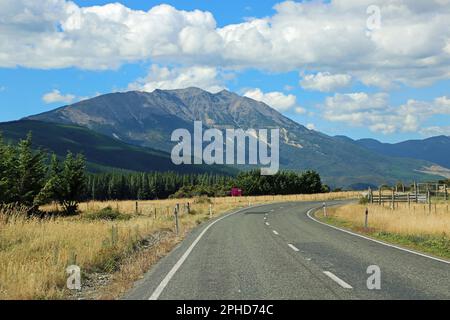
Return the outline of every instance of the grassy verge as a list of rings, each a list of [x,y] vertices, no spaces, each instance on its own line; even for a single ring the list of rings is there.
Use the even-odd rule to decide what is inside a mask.
[[[394,211],[388,208],[369,205],[369,228],[364,229],[365,210],[366,206],[358,205],[348,205],[337,208],[330,208],[326,218],[321,210],[316,213],[316,217],[323,222],[336,226],[386,242],[394,244],[438,257],[450,260],[450,229],[449,227],[450,215],[446,213],[446,205],[442,205],[443,211],[434,213],[427,213],[421,210],[404,207]]]
[[[126,292],[137,279],[162,257],[168,253],[196,226],[210,218],[209,208],[213,209],[212,218],[244,206],[283,201],[318,201],[356,197],[358,193],[332,193],[330,194],[228,198],[209,199],[205,198],[191,199],[179,199],[138,202],[138,208],[136,212],[136,201],[89,202],[80,205],[81,215],[72,217],[25,218],[21,213],[0,212],[0,299],[68,299],[77,298],[114,299]],[[83,289],[81,293],[75,293],[66,289],[67,274],[65,269],[70,265],[76,265],[81,268]],[[173,208],[179,202],[181,211],[179,216],[180,234],[176,237]],[[51,205],[41,208],[46,211],[59,210],[56,206]],[[190,214],[186,210],[188,201],[190,205]]]

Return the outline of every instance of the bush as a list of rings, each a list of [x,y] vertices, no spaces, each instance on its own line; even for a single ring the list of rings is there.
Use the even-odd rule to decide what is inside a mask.
[[[116,210],[114,210],[110,207],[109,206],[105,208],[95,212],[86,214],[86,218],[92,220],[108,220],[112,221],[119,220],[129,220],[131,219],[131,215],[123,214]]]
[[[206,196],[202,196],[195,198],[194,203],[201,204],[210,204],[212,203],[211,199]]]
[[[369,198],[368,196],[364,196],[359,199],[359,204],[364,205],[368,204],[369,202]]]

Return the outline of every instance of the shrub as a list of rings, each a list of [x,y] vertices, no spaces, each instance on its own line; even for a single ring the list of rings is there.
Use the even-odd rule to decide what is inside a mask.
[[[131,215],[123,214],[116,210],[114,210],[109,206],[105,208],[98,211],[86,214],[86,218],[92,220],[108,220],[112,221],[117,220],[129,220],[131,219]]]

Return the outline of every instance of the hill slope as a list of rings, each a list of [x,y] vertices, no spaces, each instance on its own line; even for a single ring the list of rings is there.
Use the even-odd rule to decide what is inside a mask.
[[[398,159],[381,155],[353,143],[334,138],[318,132],[310,130],[286,117],[263,103],[226,91],[214,94],[195,88],[178,90],[157,90],[151,93],[139,92],[114,93],[101,96],[28,118],[35,120],[80,125],[132,144],[168,151],[173,147],[170,137],[174,129],[183,128],[192,130],[194,120],[202,120],[205,127],[226,128],[280,128],[281,132],[280,161],[282,168],[299,170],[314,169],[320,172],[325,182],[335,186],[351,186],[355,184],[368,183],[378,185],[384,183],[392,183],[398,180],[408,181],[429,179],[430,176],[419,172],[423,167],[433,165],[429,162],[410,159]]]
[[[373,139],[364,139],[358,140],[355,142],[366,148],[387,156],[401,157],[405,157],[426,160],[430,161],[445,167],[450,168],[450,136],[437,136],[421,140],[410,140],[394,144],[382,143]]]
[[[236,172],[230,168],[215,166],[175,166],[171,161],[169,154],[158,150],[131,145],[79,126],[33,121],[24,120],[4,123],[0,123],[0,131],[5,139],[11,141],[16,141],[24,138],[30,130],[33,135],[33,144],[37,147],[53,152],[60,156],[64,156],[69,151],[76,153],[83,153],[90,164],[89,168],[95,171],[109,169],[120,169],[136,171],[174,171],[182,173],[197,173],[212,172],[228,174]]]

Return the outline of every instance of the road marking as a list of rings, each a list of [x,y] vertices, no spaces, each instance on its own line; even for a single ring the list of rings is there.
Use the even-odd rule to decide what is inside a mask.
[[[307,213],[307,216],[312,220],[318,223],[334,229],[337,230],[368,240],[382,245],[400,250],[406,252],[427,258],[447,264],[450,264],[450,261],[438,258],[421,253],[394,245],[390,244],[368,237],[349,231],[341,228],[330,225],[326,223],[322,222],[311,216],[312,211],[314,210],[318,210],[320,208],[312,208],[314,209],[310,209]]]
[[[292,244],[288,244],[289,247],[293,250],[297,252],[301,251],[293,245]]]
[[[273,232],[275,235],[279,235],[279,233],[275,230],[273,230]]]
[[[270,224],[268,222],[264,223],[268,226],[270,226]]]
[[[157,300],[172,278],[188,257],[198,243],[202,238],[207,231],[214,225],[220,221],[225,219],[230,216],[241,212],[249,209],[248,207],[243,209],[239,210],[226,215],[216,220],[207,226],[195,240],[182,256],[176,263],[169,272],[164,278],[152,294],[148,300]],[[265,205],[258,205],[250,208],[257,208]]]
[[[352,289],[354,288],[347,283],[332,273],[328,271],[324,271],[323,273],[340,285],[342,287],[346,289]]]

